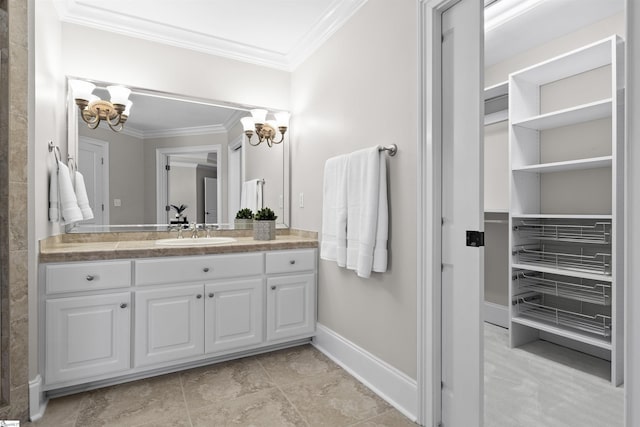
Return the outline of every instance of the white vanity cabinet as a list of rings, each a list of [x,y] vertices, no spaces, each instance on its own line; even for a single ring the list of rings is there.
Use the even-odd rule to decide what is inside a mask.
[[[316,310],[316,249],[289,250],[207,255],[146,258],[128,260],[41,264],[44,314],[41,329],[45,352],[41,362],[45,375],[44,391],[75,386],[89,382],[115,383],[131,377],[141,377],[246,355],[310,338],[315,334]]]
[[[266,254],[266,270],[269,275],[267,281],[266,335],[267,341],[276,341],[294,337],[311,336],[315,332],[316,314],[316,263],[315,250],[300,250],[292,251],[271,252]]]
[[[71,263],[46,265],[43,270],[46,281],[47,296],[44,304],[45,308],[45,380],[47,384],[62,383],[79,379],[126,371],[130,366],[131,294],[123,289],[130,286],[131,261],[119,261],[117,262],[85,263]],[[97,293],[105,289],[114,289],[108,293]],[[83,294],[71,293],[83,289]]]

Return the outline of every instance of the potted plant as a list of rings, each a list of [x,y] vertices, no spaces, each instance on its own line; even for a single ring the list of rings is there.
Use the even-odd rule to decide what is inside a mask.
[[[254,240],[275,240],[275,221],[277,217],[273,211],[270,208],[266,207],[257,211],[254,217]]]
[[[234,229],[239,230],[253,229],[253,221],[254,215],[250,208],[243,208],[238,211],[235,218],[234,223]]]
[[[186,217],[183,217],[183,213],[187,208],[188,206],[184,204],[179,205],[181,206],[174,205],[170,205],[172,209],[176,211],[175,218],[175,222],[178,223],[185,223],[187,222]]]

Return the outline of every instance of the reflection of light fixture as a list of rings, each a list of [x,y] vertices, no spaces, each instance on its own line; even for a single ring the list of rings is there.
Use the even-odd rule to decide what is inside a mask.
[[[267,110],[262,109],[255,109],[250,111],[253,117],[245,117],[240,119],[245,133],[248,138],[250,144],[256,146],[265,141],[270,148],[274,144],[280,144],[284,139],[284,135],[287,131],[290,114],[286,112],[275,113],[276,121],[266,121]],[[255,129],[258,139],[256,143],[250,142]],[[280,132],[281,136],[279,141],[275,141],[276,133],[276,129]]]
[[[131,90],[122,86],[108,86],[107,89],[111,97],[111,101],[105,101],[92,94],[95,87],[94,83],[78,80],[70,80],[69,82],[72,88],[74,99],[80,110],[82,119],[86,122],[89,128],[96,129],[99,125],[101,121],[105,121],[112,130],[117,132],[121,131],[129,115],[132,104],[128,99]]]

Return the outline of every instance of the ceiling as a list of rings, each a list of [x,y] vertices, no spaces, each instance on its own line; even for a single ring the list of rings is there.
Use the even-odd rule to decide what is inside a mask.
[[[293,70],[347,21],[368,0],[109,0],[53,0],[62,21],[181,47],[284,70]],[[485,35],[485,65],[491,65],[568,33],[622,11],[625,0],[486,0],[485,18],[488,28]],[[183,104],[177,109],[173,100],[133,94],[131,100],[135,102],[126,128],[139,136],[153,137],[154,132],[182,128],[194,130],[209,128],[223,131],[247,113],[198,103]],[[108,99],[107,95],[96,93],[104,99]],[[501,22],[495,23],[496,15]]]

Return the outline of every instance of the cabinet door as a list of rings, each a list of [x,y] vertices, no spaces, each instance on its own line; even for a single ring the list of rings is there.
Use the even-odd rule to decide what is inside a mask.
[[[226,282],[206,285],[205,322],[205,352],[210,353],[230,350],[261,343],[263,339],[263,279],[251,279]]]
[[[203,285],[186,285],[182,286],[145,291],[136,291],[135,298],[136,307],[135,312],[135,366],[142,366],[171,361],[203,354],[204,347],[203,338],[203,326],[204,310]]]
[[[315,274],[303,274],[297,275],[267,278],[267,340],[272,341],[294,337],[311,336],[315,331],[315,321],[316,315]]]
[[[126,292],[116,294],[52,299],[45,302],[46,318],[46,371],[45,376],[47,384],[70,381],[85,378],[95,377],[108,373],[125,370],[130,367],[130,308],[131,294]]]

